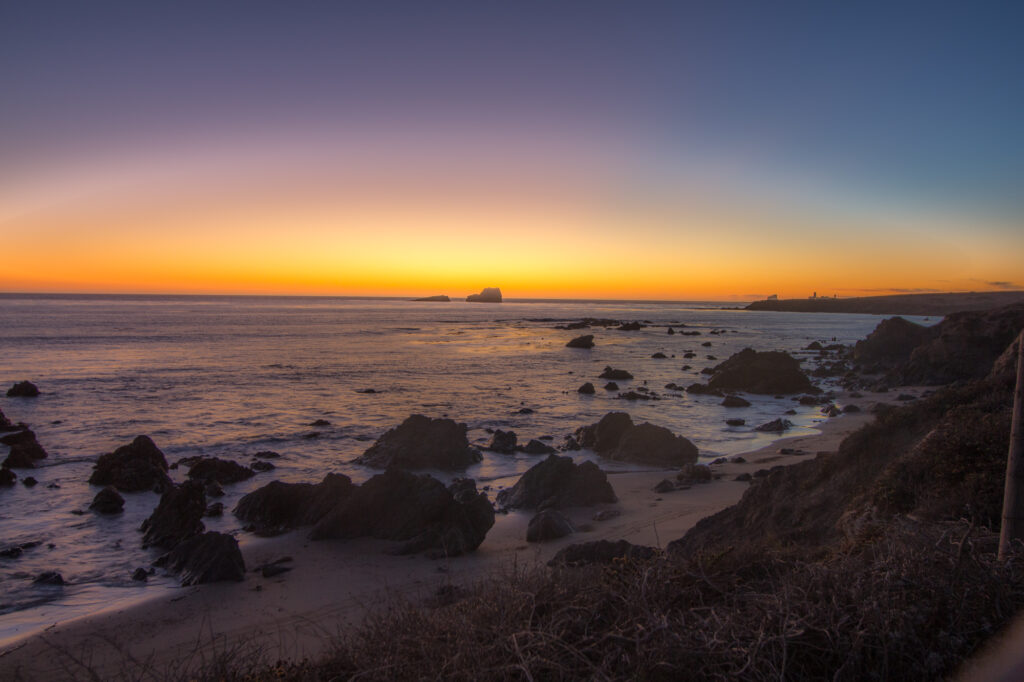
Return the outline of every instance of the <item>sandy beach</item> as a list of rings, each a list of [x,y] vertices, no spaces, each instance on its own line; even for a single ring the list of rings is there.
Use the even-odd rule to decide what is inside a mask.
[[[241,544],[248,572],[245,582],[212,584],[180,589],[168,597],[166,592],[133,606],[59,624],[7,646],[0,654],[0,670],[7,679],[52,679],[92,675],[137,677],[150,670],[177,673],[207,664],[221,654],[239,652],[268,661],[313,657],[330,645],[332,636],[396,597],[414,601],[428,599],[441,588],[547,562],[559,549],[573,543],[604,539],[663,547],[678,538],[701,519],[737,502],[750,483],[734,481],[737,475],[802,461],[821,452],[834,452],[843,438],[872,418],[869,411],[821,421],[818,434],[786,438],[741,456],[747,461],[713,465],[714,481],[663,494],[653,492],[654,485],[676,472],[664,470],[613,474],[609,477],[620,502],[565,511],[580,531],[558,541],[528,545],[524,539],[531,512],[500,513],[482,545],[473,554],[448,560],[433,560],[420,556],[395,556],[385,553],[390,543],[370,539],[311,542],[304,528],[271,539],[250,538]],[[288,556],[292,571],[267,579],[252,569]],[[605,508],[618,509],[621,515],[606,521],[593,521],[594,514]],[[893,399],[895,392],[856,400],[862,406]],[[783,447],[799,454],[780,454]]]

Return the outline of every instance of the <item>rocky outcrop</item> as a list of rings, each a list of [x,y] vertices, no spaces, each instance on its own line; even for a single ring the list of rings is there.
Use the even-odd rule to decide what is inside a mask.
[[[256,473],[250,468],[239,464],[233,461],[212,457],[202,457],[191,461],[187,475],[189,479],[206,480],[214,480],[223,485],[239,482],[252,477]]]
[[[406,419],[402,424],[386,432],[361,456],[354,462],[377,468],[397,467],[410,469],[431,468],[446,470],[462,469],[483,459],[478,451],[470,447],[466,436],[467,426],[445,418],[434,419],[416,414]]]
[[[697,460],[698,450],[688,439],[674,434],[668,429],[647,423],[636,425],[626,412],[610,412],[595,424],[578,429],[575,434],[577,441],[584,447],[592,449],[602,456],[612,460],[636,462],[658,466],[680,466]]]
[[[729,395],[724,398],[720,406],[731,408],[739,408],[751,406],[751,403],[745,399],[741,397],[733,395]]]
[[[578,393],[586,395],[592,395],[595,393],[595,389],[594,385],[590,382],[586,382],[577,389]]]
[[[760,352],[747,348],[735,354],[725,361],[713,368],[712,374],[707,386],[711,391],[742,391],[758,394],[785,394],[818,391],[800,369],[799,362],[786,353],[779,351]]]
[[[594,347],[594,335],[583,335],[572,339],[566,343],[566,347],[572,348],[589,349]]]
[[[236,539],[230,535],[212,531],[196,535],[177,544],[171,551],[158,559],[156,564],[173,572],[181,574],[181,582],[183,586],[225,581],[242,582],[245,575],[245,564]]]
[[[494,523],[494,510],[485,493],[477,492],[475,484],[471,479],[458,479],[446,488],[441,482],[428,475],[418,475],[398,469],[389,469],[356,488],[317,523],[310,534],[311,539],[370,537],[401,542],[394,553],[403,554],[431,550],[434,556],[457,556],[476,549]]]
[[[414,302],[450,302],[450,298],[446,295],[435,295],[431,296],[413,299]]]
[[[527,542],[544,542],[564,537],[573,533],[575,529],[571,522],[565,516],[555,509],[545,509],[530,519],[528,526],[526,537]]]
[[[260,535],[275,535],[297,527],[315,524],[336,506],[347,499],[355,488],[348,476],[329,472],[319,484],[272,482],[242,497],[234,509],[234,515],[248,524],[246,528]]]
[[[537,439],[532,439],[524,446],[519,446],[517,449],[521,452],[532,455],[540,455],[551,454],[557,452],[555,448]]]
[[[46,458],[48,454],[37,441],[34,432],[27,428],[1,437],[0,442],[10,447],[9,453],[2,466],[10,468],[35,468],[35,460]]]
[[[490,451],[498,452],[504,454],[511,454],[515,452],[517,445],[517,435],[513,430],[505,431],[498,429],[494,433],[490,442],[487,447]]]
[[[502,296],[500,288],[493,287],[483,288],[480,294],[472,294],[466,297],[467,302],[498,303],[502,302]]]
[[[788,420],[786,419],[779,418],[755,427],[755,431],[766,432],[782,432],[787,430],[794,425]]]
[[[113,486],[107,486],[98,493],[90,505],[90,509],[102,514],[112,515],[122,513],[125,501]]]
[[[633,375],[629,371],[618,369],[614,369],[607,365],[599,376],[599,378],[613,380],[626,380],[633,379]]]
[[[40,393],[36,385],[29,381],[22,381],[16,383],[8,389],[6,393],[7,397],[37,397]]]
[[[646,561],[658,555],[660,551],[654,547],[634,545],[625,540],[621,540],[614,542],[606,540],[600,540],[589,542],[574,544],[562,549],[548,562],[549,566],[565,565],[570,566],[577,566],[595,564],[609,564],[616,560]]]
[[[13,486],[17,479],[16,475],[8,466],[2,466],[0,469],[0,486]]]
[[[552,454],[526,471],[515,485],[498,493],[497,502],[502,507],[528,509],[561,508],[616,502],[617,498],[605,475],[593,462],[586,461],[578,465],[574,463],[571,457]]]
[[[114,452],[105,454],[99,458],[88,483],[95,485],[112,485],[122,492],[130,492],[152,490],[160,493],[174,486],[167,473],[168,466],[164,455],[149,437],[143,435],[135,438],[131,444],[119,447]]]
[[[890,366],[906,362],[915,348],[936,335],[937,331],[934,327],[927,327],[910,322],[901,317],[893,317],[880,322],[874,330],[864,339],[857,342],[854,347],[853,356],[855,361],[860,364],[876,364]]]
[[[171,549],[188,538],[201,534],[206,529],[201,520],[206,509],[206,502],[203,483],[199,481],[189,480],[179,486],[172,486],[164,492],[155,510],[142,524],[144,547],[154,546],[166,549]]]
[[[13,424],[4,414],[2,410],[0,410],[0,432],[15,431],[20,430],[24,427],[17,425]]]

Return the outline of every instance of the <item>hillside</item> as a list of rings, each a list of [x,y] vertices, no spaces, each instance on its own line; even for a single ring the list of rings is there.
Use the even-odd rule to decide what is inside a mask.
[[[954,312],[983,310],[1024,301],[1024,291],[1004,291],[1000,292],[974,292],[911,294],[883,296],[844,298],[820,298],[769,300],[756,301],[748,305],[745,309],[759,311],[851,313],[898,315],[943,316]]]

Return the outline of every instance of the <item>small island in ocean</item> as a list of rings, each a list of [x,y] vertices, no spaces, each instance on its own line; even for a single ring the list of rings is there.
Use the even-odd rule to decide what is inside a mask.
[[[431,296],[413,299],[414,302],[450,302],[451,299],[446,295],[435,295]]]
[[[498,303],[502,302],[502,295],[499,287],[486,287],[478,294],[472,294],[466,297],[467,302]]]

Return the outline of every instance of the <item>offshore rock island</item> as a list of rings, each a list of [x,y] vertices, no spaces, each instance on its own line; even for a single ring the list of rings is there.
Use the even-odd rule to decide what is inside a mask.
[[[498,303],[502,302],[502,295],[500,289],[496,287],[484,288],[479,294],[472,294],[466,297],[466,302]]]

